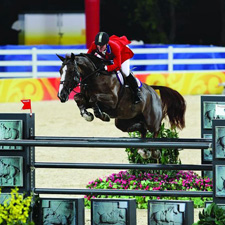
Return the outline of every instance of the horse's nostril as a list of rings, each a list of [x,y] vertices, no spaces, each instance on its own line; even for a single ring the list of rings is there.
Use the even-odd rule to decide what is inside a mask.
[[[65,102],[68,101],[69,97],[69,95],[66,95],[65,93],[63,94],[58,95],[58,97],[63,104]]]
[[[66,102],[66,98],[62,97],[60,98],[59,98],[62,103]]]

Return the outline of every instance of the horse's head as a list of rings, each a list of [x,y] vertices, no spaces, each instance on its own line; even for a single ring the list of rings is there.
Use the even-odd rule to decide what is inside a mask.
[[[58,93],[58,95],[57,95],[61,102],[65,102],[69,99],[69,95],[74,88],[77,87],[80,82],[80,74],[78,68],[77,63],[75,59],[75,56],[72,52],[71,57],[67,56],[65,58],[61,56],[57,55],[62,62],[62,65],[60,69],[60,83]]]

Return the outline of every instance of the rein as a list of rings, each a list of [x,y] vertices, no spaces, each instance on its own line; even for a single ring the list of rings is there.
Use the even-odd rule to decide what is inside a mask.
[[[99,68],[98,70],[96,66],[93,62],[86,54],[82,54],[81,52],[80,56],[82,56],[88,59],[91,64],[93,65],[94,69],[97,69],[88,75],[83,79],[82,80],[80,83],[82,85],[85,80],[87,80],[87,79],[95,74],[101,70]],[[124,93],[125,89],[123,85],[122,84],[118,94],[118,101],[116,105],[116,108],[114,109],[117,109],[122,97]],[[77,70],[77,63],[75,60],[75,70]],[[73,92],[77,93],[76,91],[72,90]]]
[[[82,80],[80,83],[82,84],[83,82],[84,81],[93,75],[100,71],[100,69],[98,69],[94,71],[88,75],[84,78]]]
[[[93,65],[94,69],[97,69],[91,73],[84,78],[82,80],[80,83],[80,84],[84,84],[82,83],[90,77],[94,75],[101,70],[99,68],[98,70],[96,66],[91,59],[86,55],[84,54],[80,54],[80,56],[82,56],[88,59],[91,64]],[[77,71],[77,65],[75,61],[75,68]]]
[[[101,70],[99,68],[98,70],[96,66],[91,59],[85,54],[82,54],[81,52],[80,56],[82,56],[88,59],[89,61],[96,70],[91,73],[84,78],[82,78],[82,79],[78,84],[77,86],[79,86],[83,85],[85,80],[86,80],[97,73],[98,72]],[[77,72],[78,71],[76,59],[74,59],[74,65],[75,63],[74,68]],[[73,89],[72,91],[75,93],[79,93]],[[81,76],[79,77],[82,77],[82,73]]]
[[[84,81],[99,71],[99,69],[95,71],[90,74],[84,78],[83,77],[82,82],[81,80],[78,84],[78,86],[82,86],[80,85],[84,84]],[[79,93],[73,89],[72,91],[76,93]]]

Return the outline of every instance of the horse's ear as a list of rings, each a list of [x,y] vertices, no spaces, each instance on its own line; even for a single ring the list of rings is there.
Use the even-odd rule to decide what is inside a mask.
[[[74,62],[75,59],[75,57],[74,53],[71,53],[71,58]]]
[[[56,54],[61,61],[64,61],[66,59],[64,57],[57,54]]]

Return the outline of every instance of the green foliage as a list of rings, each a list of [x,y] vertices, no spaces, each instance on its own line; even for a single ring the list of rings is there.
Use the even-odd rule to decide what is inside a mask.
[[[0,205],[0,224],[5,225],[24,225],[28,224],[31,225],[35,224],[33,222],[29,222],[29,213],[32,200],[32,196],[23,197],[25,196],[23,195],[18,193],[19,188],[16,188],[11,190],[11,194],[10,198],[6,199],[2,205]],[[1,188],[0,191],[1,193]]]
[[[194,225],[201,225],[199,224],[206,225],[213,225],[215,224],[220,225],[224,225],[225,223],[225,210],[220,207],[214,203],[211,203],[205,210],[204,208],[202,212],[199,212],[199,220],[198,222],[193,224]]]
[[[182,14],[182,10],[187,8],[187,2],[185,5],[184,1],[178,0],[143,0],[139,1],[135,0],[115,0],[113,1],[109,0],[101,1],[101,7],[103,10],[101,13],[103,17],[106,17],[103,22],[103,26],[106,32],[110,31],[110,35],[116,33],[120,36],[124,35],[124,28],[126,28],[126,35],[129,39],[134,40],[141,40],[146,43],[159,44],[157,43],[170,44],[168,43],[175,44],[176,36],[177,32],[175,31],[180,23],[177,19],[178,13]],[[113,26],[111,30],[107,25],[111,16],[113,16],[111,13],[118,10],[119,8],[122,13],[119,20],[121,26]],[[135,32],[133,31],[135,27]]]
[[[135,10],[134,11],[134,22],[138,23],[141,28],[145,31],[146,36],[149,40],[149,42],[154,43],[168,43],[168,38],[162,23],[163,21],[163,17],[160,5],[159,6],[158,0],[144,0],[140,1],[137,1]]]
[[[158,163],[165,164],[181,164],[181,162],[178,157],[179,157],[179,153],[178,149],[168,149],[164,148],[160,150],[161,152],[161,157],[158,162]],[[130,163],[148,164],[151,163],[157,163],[157,160],[152,158],[147,159],[143,159],[138,152],[138,149],[134,148],[126,148],[125,152],[126,151],[128,155],[128,159]],[[157,137],[158,138],[178,138],[178,134],[175,128],[171,129],[165,128],[164,122],[161,126],[159,133]],[[140,133],[138,132],[132,132],[128,134],[131,137],[141,137]],[[153,138],[153,133],[149,132],[148,132],[146,136],[148,138]],[[141,170],[129,170],[130,173],[135,174],[139,172]],[[155,173],[156,172],[161,173],[158,171],[144,171],[147,172],[151,172]],[[168,173],[174,173],[174,171],[168,171]],[[143,149],[146,150],[148,149]]]

